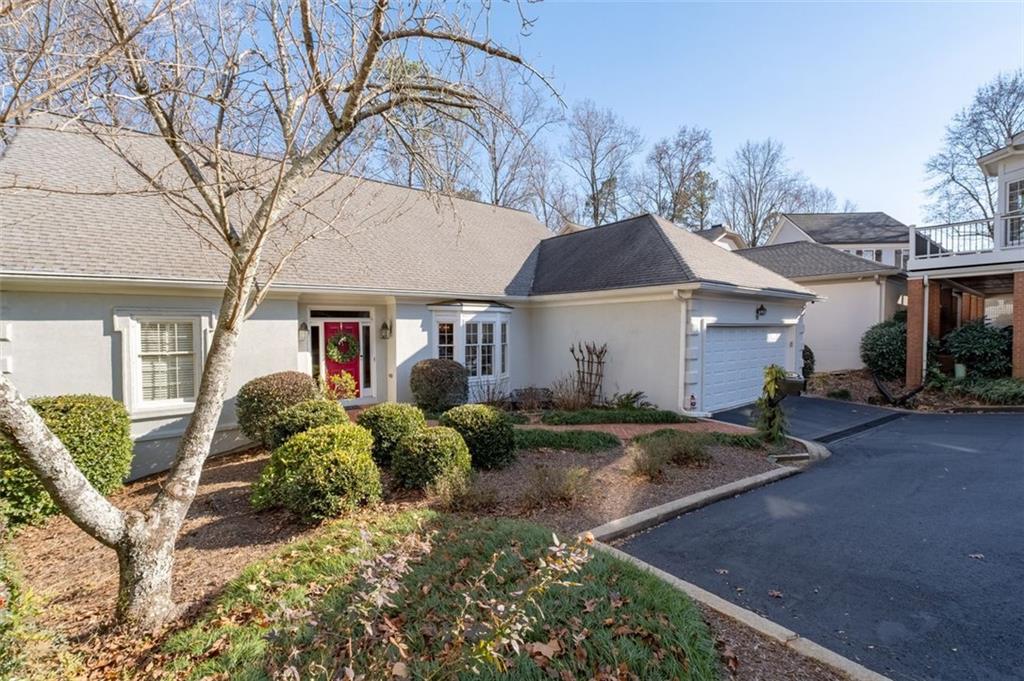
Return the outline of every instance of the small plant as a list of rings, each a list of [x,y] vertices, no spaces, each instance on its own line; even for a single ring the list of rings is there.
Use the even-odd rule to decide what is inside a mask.
[[[379,471],[371,456],[372,438],[368,430],[353,424],[321,426],[296,435],[274,450],[267,465],[254,485],[251,501],[258,510],[274,506],[283,506],[307,520],[320,520],[336,516],[364,504],[374,503],[381,498],[382,488]]]
[[[471,391],[471,397],[473,403],[483,404],[504,410],[510,409],[511,399],[509,393],[505,390],[502,383],[493,381],[485,381],[475,384]]]
[[[108,494],[121,487],[130,470],[133,452],[129,417],[122,403],[107,397],[91,395],[62,395],[64,396],[32,398],[29,402],[53,433],[62,441],[80,471],[102,494]],[[12,525],[35,522],[58,512],[58,508],[35,474],[23,465],[15,443],[0,432],[0,508]]]
[[[850,390],[846,388],[838,388],[829,390],[826,394],[826,396],[833,399],[844,400],[848,401],[852,399],[852,395]]]
[[[958,363],[966,365],[970,373],[991,378],[997,378],[1009,375],[1012,363],[1012,332],[987,324],[982,320],[965,324],[946,335],[942,340],[942,344]]]
[[[551,404],[556,410],[570,411],[582,409],[589,405],[581,392],[577,377],[572,374],[564,374],[553,381],[550,388],[551,398]]]
[[[644,449],[653,460],[660,460],[683,466],[704,466],[710,463],[712,458],[707,449],[710,438],[701,433],[694,433],[670,429],[661,429],[648,434],[639,436],[633,440],[634,446]]]
[[[609,406],[614,409],[652,409],[656,406],[648,400],[645,392],[640,390],[636,390],[623,393],[616,392],[609,401]]]
[[[696,421],[695,419],[681,415],[674,411],[651,409],[586,409],[577,411],[562,411],[558,410],[547,412],[542,416],[542,423],[549,425],[573,425],[627,423],[655,424],[660,423],[684,423]]]
[[[1001,378],[995,379],[979,377],[969,377],[962,380],[952,381],[947,385],[946,390],[951,393],[970,397],[986,404],[999,405],[1024,405],[1024,380],[1012,378]]]
[[[565,450],[573,450],[587,453],[606,450],[621,445],[621,440],[614,435],[598,431],[576,430],[552,430],[537,428],[515,430],[515,441],[517,450],[535,450],[542,449]]]
[[[814,373],[815,367],[815,356],[811,347],[805,344],[802,351],[802,358],[803,362],[802,369],[802,375],[805,380],[811,378]]]
[[[410,387],[417,405],[426,412],[442,412],[455,406],[468,402],[468,370],[460,363],[446,359],[427,359],[416,363],[412,368],[410,378]]]
[[[443,474],[427,488],[428,495],[434,498],[436,506],[443,510],[451,512],[472,512],[488,510],[495,507],[498,502],[498,492],[493,486],[482,482],[477,474],[472,472],[468,475],[458,469],[452,469]]]
[[[390,465],[393,456],[403,438],[417,431],[426,425],[426,420],[422,411],[414,405],[398,403],[383,403],[366,409],[357,418],[357,424],[369,430],[373,437],[373,456],[378,465],[384,467]]]
[[[515,409],[523,411],[538,411],[550,407],[552,403],[553,399],[552,391],[547,388],[540,388],[532,386],[527,387],[515,390],[512,394],[512,401]]]
[[[471,459],[468,447],[460,434],[452,428],[439,426],[421,428],[403,438],[392,459],[392,470],[399,484],[407,488],[423,489],[443,477],[461,474],[468,475],[471,468]]]
[[[576,507],[586,495],[590,486],[590,471],[584,467],[567,467],[540,465],[531,469],[528,474],[527,485],[522,497],[522,504],[529,509],[536,509],[556,505]]]
[[[504,412],[491,406],[479,404],[472,404],[456,407],[444,413],[439,420],[440,425],[452,428],[462,436],[469,449],[473,465],[478,468],[490,469],[503,467],[514,461],[516,449],[512,424]]]
[[[669,455],[666,450],[659,448],[649,448],[634,442],[629,445],[627,451],[630,455],[632,468],[634,474],[654,482],[658,482],[664,478],[665,468],[669,463]]]
[[[343,407],[335,401],[319,399],[314,399],[298,403],[281,411],[271,422],[268,431],[268,446],[272,449],[276,449],[294,435],[324,425],[334,425],[347,423],[349,419]]]
[[[311,376],[297,371],[285,371],[258,377],[244,384],[237,394],[236,405],[239,428],[246,437],[265,445],[269,444],[269,426],[278,413],[288,407],[317,397],[319,390],[317,384]]]
[[[754,434],[740,433],[733,433],[713,432],[706,434],[707,439],[712,443],[727,446],[737,447],[745,449],[756,450],[765,449],[765,442]]]
[[[764,441],[774,444],[780,444],[785,441],[786,427],[785,415],[781,405],[783,395],[783,383],[786,379],[786,372],[782,367],[773,364],[767,366],[764,371],[764,383],[761,397],[756,402],[756,410],[757,414],[755,426],[759,435]]]
[[[358,387],[355,379],[352,373],[344,370],[337,374],[333,374],[329,377],[326,388],[326,392],[331,399],[338,400],[350,400],[358,397]]]

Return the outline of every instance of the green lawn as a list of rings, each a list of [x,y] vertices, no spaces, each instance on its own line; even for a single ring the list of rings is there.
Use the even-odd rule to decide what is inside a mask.
[[[463,518],[418,511],[334,522],[310,540],[294,544],[246,570],[195,625],[174,635],[164,646],[170,672],[190,679],[222,674],[233,679],[268,679],[285,671],[284,678],[321,679],[343,678],[346,665],[369,679],[509,679],[590,678],[617,670],[633,673],[637,679],[719,679],[718,662],[708,631],[690,600],[648,574],[595,550],[579,572],[563,577],[574,584],[549,583],[539,576],[559,559],[547,554],[552,535],[540,527],[512,520]],[[518,610],[526,615],[519,655],[506,645],[485,646],[512,630]],[[535,605],[515,593],[534,593]],[[464,637],[450,633],[460,621]],[[496,658],[488,661],[487,649],[496,650]]]
[[[515,429],[515,438],[516,448],[520,450],[550,449],[569,450],[584,452],[592,452],[606,450],[621,445],[621,440],[613,434],[594,431],[578,430],[563,430],[559,431],[537,428],[521,429]]]

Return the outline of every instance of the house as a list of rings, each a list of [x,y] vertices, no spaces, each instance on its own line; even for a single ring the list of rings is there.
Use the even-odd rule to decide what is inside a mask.
[[[568,348],[577,341],[608,343],[604,391],[640,389],[662,407],[700,415],[749,402],[759,395],[763,366],[774,362],[793,372],[800,366],[804,305],[816,297],[808,288],[651,214],[555,236],[528,213],[457,198],[437,201],[417,190],[321,172],[313,199],[303,206],[302,217],[332,222],[335,230],[307,245],[282,270],[261,306],[243,326],[214,447],[216,453],[244,445],[235,417],[234,395],[251,378],[281,370],[300,370],[323,378],[348,370],[358,383],[353,404],[410,400],[410,368],[423,358],[451,358],[468,366],[473,395],[548,384],[575,367]],[[125,402],[136,443],[135,478],[167,467],[191,410],[219,304],[227,262],[187,217],[155,193],[123,189],[135,175],[123,158],[72,122],[38,114],[18,133],[0,161],[0,186],[19,186],[0,193],[0,284],[0,367],[26,396],[71,393],[105,394]],[[161,139],[133,132],[109,131],[148,162],[173,166]],[[325,354],[325,345],[343,337],[358,350],[338,363]]]
[[[1012,375],[1024,380],[1024,133],[1018,133],[1001,148],[979,158],[978,162],[986,176],[997,179],[998,214],[991,218],[949,224],[911,227],[910,232],[914,248],[908,264],[908,325],[906,383],[913,386],[923,384],[927,370],[926,351],[928,339],[939,339],[964,322],[984,318],[1012,323]]]
[[[728,226],[719,224],[703,230],[696,230],[694,233],[727,250],[736,250],[749,247],[746,240],[738,233],[729,228]]]
[[[779,274],[813,289],[823,300],[816,301],[806,309],[804,319],[805,327],[804,342],[815,352],[816,371],[833,371],[863,368],[859,350],[860,340],[866,330],[875,324],[892,318],[898,310],[906,308],[906,276],[900,269],[850,254],[829,246],[807,241],[794,241],[736,251],[736,253]]]
[[[909,227],[883,212],[849,212],[845,213],[790,213],[782,214],[766,243],[768,245],[798,241],[809,241],[830,246],[851,254],[886,265],[904,268],[909,257]]]

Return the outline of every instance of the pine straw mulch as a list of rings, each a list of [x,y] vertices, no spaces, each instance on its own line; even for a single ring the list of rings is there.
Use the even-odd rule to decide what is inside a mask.
[[[105,679],[148,676],[147,662],[164,636],[140,637],[122,634],[108,627],[117,588],[117,561],[114,552],[96,543],[64,517],[54,517],[41,526],[25,528],[10,543],[19,568],[40,605],[36,624],[52,636],[37,639],[30,656],[36,671],[46,677]],[[712,464],[699,468],[670,467],[664,481],[654,484],[632,474],[629,456],[622,447],[591,454],[560,451],[523,452],[513,467],[481,474],[479,483],[497,489],[496,504],[479,512],[527,518],[566,535],[682,496],[776,467],[763,454],[733,447],[714,446]],[[184,607],[181,627],[203,609],[243,568],[281,546],[316,532],[317,528],[299,523],[285,511],[255,512],[248,503],[249,487],[266,461],[266,452],[253,450],[210,460],[179,540],[175,564],[175,596]],[[735,667],[730,677],[742,681],[769,679],[841,679],[808,660],[730,620],[706,612],[727,668]],[[529,473],[538,467],[582,466],[589,471],[583,492],[571,501],[546,504],[524,500]],[[128,485],[112,498],[120,507],[143,507],[158,490],[158,476]],[[384,511],[429,504],[422,494],[390,495]]]
[[[807,394],[822,397],[828,397],[831,391],[845,389],[850,393],[850,401],[882,406],[890,406],[874,384],[870,372],[866,369],[814,374],[807,384]],[[901,407],[923,412],[947,412],[964,409],[974,409],[991,410],[996,408],[966,395],[952,394],[939,389],[926,388]],[[902,380],[883,382],[892,395],[898,396],[908,391]]]

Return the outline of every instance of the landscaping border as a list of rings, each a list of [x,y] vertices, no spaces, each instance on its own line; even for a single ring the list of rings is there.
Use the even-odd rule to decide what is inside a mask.
[[[695,600],[720,613],[776,641],[800,654],[847,674],[853,681],[892,681],[889,678],[799,635],[791,630],[724,599],[698,586],[670,574],[620,550],[596,540],[594,547],[649,573]]]

